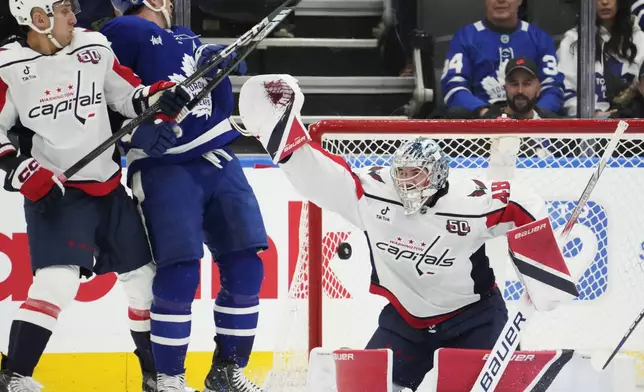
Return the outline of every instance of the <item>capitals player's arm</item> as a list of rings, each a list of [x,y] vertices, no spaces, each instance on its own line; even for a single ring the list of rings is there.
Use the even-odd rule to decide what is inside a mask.
[[[559,64],[559,68],[564,77],[564,102],[563,104],[564,110],[568,116],[577,116],[577,81],[578,77],[577,54],[578,50],[577,43],[577,33],[573,30],[569,30],[564,36],[559,46],[558,52]]]
[[[492,237],[503,236],[509,230],[543,218],[548,217],[546,203],[538,194],[509,181],[495,181],[490,183],[491,197],[491,211],[487,216],[487,225]]]
[[[0,73],[0,169],[8,172],[12,170],[17,152],[15,148],[10,141],[7,135],[8,131],[14,126],[18,118],[18,113],[13,101],[7,84],[4,80],[2,75]]]
[[[469,87],[481,82],[472,80],[473,74],[472,63],[470,57],[470,49],[467,43],[467,39],[468,25],[457,32],[451,40],[447,54],[441,79],[441,87],[444,94],[444,101],[447,107],[462,107],[474,112],[488,105],[489,103],[474,95],[471,91]]]
[[[556,48],[553,40],[548,34],[541,30],[536,30],[536,38],[539,47],[538,54],[539,58],[536,64],[540,67],[539,78],[541,82],[541,90],[537,105],[542,108],[550,111],[554,113],[558,113],[562,107],[564,99],[564,76],[559,69]]]
[[[329,153],[316,143],[310,142],[298,148],[279,165],[297,191],[307,199],[324,209],[338,213],[352,224],[364,230],[363,224],[360,217],[358,205],[364,194],[364,190],[360,181],[343,158]]]

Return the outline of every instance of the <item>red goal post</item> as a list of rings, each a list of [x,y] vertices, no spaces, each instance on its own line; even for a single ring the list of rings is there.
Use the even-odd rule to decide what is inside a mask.
[[[491,146],[494,139],[505,137],[520,138],[522,145],[538,139],[550,140],[551,156],[534,155],[523,158],[544,161],[539,163],[548,167],[548,162],[562,157],[570,161],[583,158],[599,158],[602,152],[602,143],[609,140],[619,120],[562,119],[519,121],[511,120],[359,120],[321,121],[310,126],[309,130],[314,141],[334,153],[341,155],[361,155],[367,162],[369,156],[390,153],[394,146],[390,141],[424,135],[451,144],[448,155],[458,158],[479,158],[479,156],[465,156],[468,151],[486,157],[485,148]],[[321,346],[323,333],[323,245],[322,210],[309,202],[308,211],[308,327],[309,349]],[[630,126],[617,150],[618,158],[635,161],[644,160],[644,120],[629,120]],[[644,269],[633,262],[633,268],[639,267],[637,274],[642,277],[641,286],[644,293]],[[582,156],[576,156],[576,151],[582,151]],[[638,291],[638,298],[644,298]],[[468,146],[474,141],[475,147]],[[579,195],[583,187],[578,189]],[[644,203],[640,207],[644,211]]]

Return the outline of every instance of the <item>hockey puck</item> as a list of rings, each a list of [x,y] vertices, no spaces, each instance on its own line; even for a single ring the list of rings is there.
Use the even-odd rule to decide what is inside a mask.
[[[350,258],[352,254],[352,249],[350,244],[346,242],[343,242],[338,245],[337,252],[340,259],[345,260]]]

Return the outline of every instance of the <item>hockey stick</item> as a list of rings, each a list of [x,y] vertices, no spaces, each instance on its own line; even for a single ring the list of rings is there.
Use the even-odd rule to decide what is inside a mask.
[[[199,79],[203,77],[234,52],[252,42],[252,48],[254,49],[260,41],[264,39],[284,18],[283,13],[288,5],[295,0],[287,0],[269,15],[214,57],[205,65],[197,70],[176,86],[176,88],[183,88],[186,92],[190,86]],[[156,102],[127,124],[95,148],[73,165],[58,176],[58,181],[65,182],[88,164],[99,156],[109,148],[116,143],[124,136],[130,133],[138,126],[155,114],[159,112],[159,103]],[[227,73],[222,72],[214,79],[210,83],[217,85],[235,68],[227,67]],[[237,60],[230,65],[238,65]],[[286,15],[292,11],[290,8]],[[267,31],[267,26],[272,28]],[[194,100],[192,98],[190,105]]]
[[[237,51],[237,56],[233,62],[227,67],[218,72],[217,77],[208,82],[200,92],[190,100],[186,107],[177,118],[177,122],[181,122],[198,103],[209,95],[230,73],[234,71],[238,64],[242,62],[257,46],[263,39],[267,36],[293,11],[294,7],[286,7],[292,1],[288,0],[275,11],[276,15],[271,19],[272,14],[264,20],[272,19],[266,24],[264,28],[257,36],[249,38],[250,44]]]
[[[644,317],[644,309],[642,311],[630,327],[619,343],[613,351],[609,357],[603,365],[601,369],[604,370],[610,363],[616,355],[621,349],[635,329]]]
[[[520,298],[521,303],[508,319],[480,373],[471,391],[476,392],[489,392],[495,390],[519,343],[527,323],[536,310],[530,302],[526,291]],[[558,244],[562,246],[572,230],[597,183],[602,173],[629,124],[624,121],[619,121],[616,129],[600,160],[563,229],[560,234]]]

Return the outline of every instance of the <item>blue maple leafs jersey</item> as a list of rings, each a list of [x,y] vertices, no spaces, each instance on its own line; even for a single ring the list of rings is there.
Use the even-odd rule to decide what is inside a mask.
[[[561,109],[563,102],[563,75],[559,72],[557,56],[554,41],[546,32],[522,20],[516,30],[509,32],[500,32],[483,20],[462,28],[456,33],[450,43],[441,79],[441,83],[445,104],[449,107],[461,107],[474,111],[484,106],[507,100],[504,88],[505,78],[505,67],[510,58],[525,57],[532,59],[540,69],[539,76],[542,88],[538,104],[541,108],[556,112]]]
[[[644,62],[644,32],[635,27],[632,40],[637,49],[637,53],[632,63],[618,55],[604,56],[603,60],[595,62],[595,110],[605,112],[611,110],[610,93],[608,89],[609,84],[607,80],[610,72],[615,84],[622,88],[631,85],[638,76],[641,67]],[[558,54],[560,61],[560,69],[565,77],[564,104],[564,111],[570,116],[577,116],[578,46],[578,30],[574,28],[566,32],[559,46]],[[605,28],[601,27],[600,31],[603,45],[610,40],[610,34]],[[614,95],[620,91],[613,91]]]
[[[196,62],[194,58],[194,50],[202,44],[197,35],[189,29],[181,26],[174,26],[169,29],[163,29],[154,23],[136,16],[122,16],[110,20],[101,28],[101,32],[108,38],[117,57],[122,64],[130,68],[146,83],[151,84],[160,80],[168,80],[180,83],[196,70]],[[178,140],[178,145],[170,149],[160,158],[149,158],[139,149],[129,149],[126,144],[128,166],[134,171],[143,166],[161,163],[177,163],[191,160],[205,153],[224,146],[240,136],[236,130],[232,129],[228,120],[234,110],[234,100],[230,78],[226,78],[208,97],[202,100],[181,123],[183,134]],[[194,83],[190,88],[199,92],[208,82],[204,77]]]

